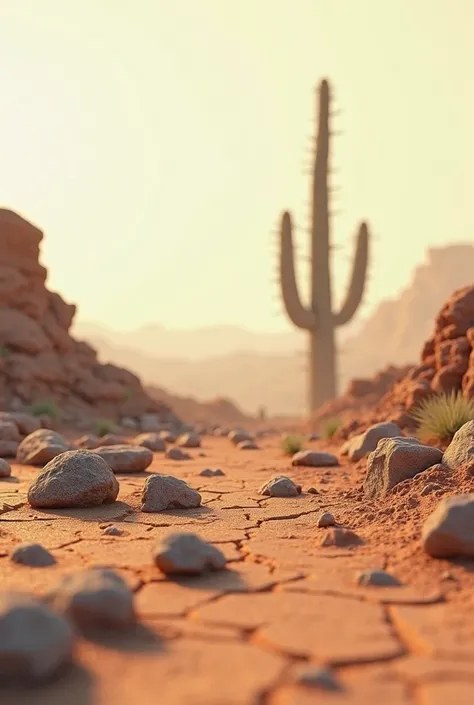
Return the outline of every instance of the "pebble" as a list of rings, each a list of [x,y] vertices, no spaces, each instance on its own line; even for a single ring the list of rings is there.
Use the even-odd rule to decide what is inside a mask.
[[[335,526],[336,523],[333,514],[329,512],[324,512],[324,513],[320,515],[317,521],[317,525],[319,528],[323,528]]]
[[[126,534],[127,532],[114,526],[108,526],[103,530],[103,534],[105,535],[116,536],[122,536]]]
[[[147,448],[153,452],[166,452],[166,443],[164,439],[157,433],[142,433],[135,437],[134,441],[134,445],[138,446],[142,446]]]
[[[146,470],[153,461],[153,455],[152,451],[145,447],[124,444],[120,445],[100,446],[93,451],[100,456],[109,466],[114,473],[127,473],[142,472]]]
[[[313,668],[306,668],[297,673],[295,681],[304,686],[324,689],[333,691],[342,689],[334,674],[326,668],[321,668],[315,667]]]
[[[258,491],[259,494],[274,497],[294,497],[301,493],[301,486],[297,484],[292,480],[285,476],[277,476],[262,485]]]
[[[220,469],[211,469],[207,468],[202,470],[199,474],[201,476],[208,477],[223,476],[226,474]]]
[[[0,478],[4,478],[12,476],[11,475],[11,467],[7,460],[0,458]]]
[[[306,491],[310,494],[314,494],[316,495],[321,493],[316,489],[317,488],[312,487],[311,487]]]
[[[133,594],[128,586],[119,574],[109,569],[94,567],[70,574],[63,578],[60,582],[47,596],[47,601],[52,608],[66,616],[81,627],[105,627],[119,629],[125,628],[135,623],[136,617],[133,601]]]
[[[153,559],[156,566],[165,574],[184,574],[193,575],[200,574],[206,571],[224,569],[226,565],[226,560],[224,555],[219,549],[203,540],[198,535],[191,533],[170,534],[166,539],[158,540],[153,551]]]
[[[158,512],[170,509],[186,509],[199,507],[201,503],[201,496],[197,490],[190,488],[184,480],[168,475],[151,475],[145,482],[142,494],[142,504],[141,511],[146,512]]]
[[[320,451],[302,450],[293,455],[291,463],[294,466],[317,467],[330,467],[339,465],[338,457],[328,452]]]
[[[434,557],[440,558],[463,557],[474,558],[474,493],[447,497],[443,499],[425,521],[422,531],[422,545],[425,552]]]
[[[35,543],[28,544],[27,543],[16,546],[9,555],[11,560],[16,563],[31,567],[48,567],[53,565],[57,562],[54,556],[45,548],[41,544]]]
[[[356,575],[356,583],[361,586],[391,587],[396,587],[401,586],[400,581],[394,576],[382,570],[376,570],[368,569],[358,572]]]
[[[74,636],[71,626],[63,617],[53,612],[48,606],[25,594],[0,593],[0,683],[11,682],[22,685],[27,681],[34,683],[46,680],[57,674],[63,667],[70,664],[73,658]]]
[[[190,460],[191,456],[187,453],[176,447],[172,447],[167,450],[165,454],[166,458],[179,461],[182,460]]]

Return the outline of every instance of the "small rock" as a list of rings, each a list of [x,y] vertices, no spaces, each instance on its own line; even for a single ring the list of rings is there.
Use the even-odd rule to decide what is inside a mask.
[[[26,465],[40,466],[50,462],[54,458],[63,453],[69,450],[69,444],[61,435],[48,429],[40,429],[27,436],[20,444],[17,450],[16,459],[18,463]]]
[[[17,426],[14,422],[8,421],[4,421],[0,420],[0,441],[11,441],[19,443],[22,439]]]
[[[252,440],[245,440],[237,444],[237,447],[241,450],[258,450],[259,448],[257,444]]]
[[[122,536],[126,534],[126,532],[125,531],[114,526],[109,526],[105,528],[104,527],[103,534],[105,535],[118,536]]]
[[[41,545],[36,543],[32,543],[30,544],[22,544],[15,547],[10,554],[10,559],[16,563],[31,567],[47,567],[56,564],[56,559],[48,550]]]
[[[460,466],[469,464],[474,458],[474,421],[469,421],[462,426],[455,434],[451,442],[445,451],[442,458],[442,463],[449,468],[453,470],[459,468]]]
[[[403,436],[401,430],[394,422],[384,422],[375,424],[368,428],[365,432],[354,437],[349,440],[346,449],[346,453],[351,461],[357,461],[363,458],[371,452],[375,450],[379,441],[385,438],[399,437]]]
[[[219,476],[223,476],[226,474],[220,469],[215,469],[215,470],[207,468],[202,470],[199,474],[200,476],[209,477]]]
[[[335,455],[327,452],[321,451],[302,450],[293,455],[291,463],[294,466],[319,467],[327,467],[340,465],[338,459]]]
[[[119,629],[125,628],[135,623],[136,619],[133,601],[133,594],[123,579],[113,570],[95,567],[71,574],[64,577],[55,589],[48,594],[47,599],[52,608],[66,616],[81,627],[105,627]]]
[[[51,611],[48,606],[27,595],[11,593],[0,593],[0,682],[10,681],[22,685],[25,681],[36,682],[47,680],[72,662],[73,655],[74,637],[71,627],[61,616]]]
[[[320,515],[317,521],[317,524],[318,528],[323,528],[335,526],[336,522],[334,516],[329,512],[324,512],[324,513]]]
[[[367,497],[373,499],[384,496],[390,489],[402,481],[413,477],[417,474],[438,463],[441,459],[442,453],[438,448],[422,445],[417,439],[408,437],[383,438],[378,444],[376,450],[369,454],[367,465],[367,473],[364,482],[364,492]]]
[[[143,433],[134,438],[134,444],[137,446],[142,446],[147,448],[153,452],[165,452],[166,448],[166,444],[164,439],[160,435],[156,433]]]
[[[310,494],[314,494],[316,495],[321,493],[316,489],[317,488],[312,487],[311,487],[306,491]]]
[[[369,569],[358,572],[356,575],[356,583],[361,586],[391,587],[401,586],[400,582],[397,578],[382,570],[374,570]]]
[[[12,476],[11,475],[11,468],[9,464],[5,459],[1,458],[0,459],[0,478],[4,478]]]
[[[14,441],[0,441],[0,456],[7,458],[15,458],[19,447],[19,443]]]
[[[145,433],[159,432],[163,425],[157,415],[153,414],[145,414],[140,417],[139,424],[141,431]]]
[[[221,570],[225,568],[226,562],[224,554],[214,546],[204,541],[197,534],[186,533],[172,534],[156,543],[153,553],[154,564],[165,574],[199,574],[211,570]]]
[[[351,530],[342,528],[330,528],[321,541],[321,546],[326,547],[345,547],[353,545],[357,545],[361,543],[361,539],[356,533]]]
[[[153,452],[147,448],[139,446],[133,446],[124,444],[122,445],[101,446],[95,449],[95,453],[99,455],[109,466],[114,473],[125,473],[142,472],[147,469],[153,461]]]
[[[285,476],[277,476],[262,485],[258,491],[259,494],[274,497],[294,497],[301,493],[301,486],[295,483],[289,478]]]
[[[201,440],[198,434],[190,433],[179,436],[176,442],[179,447],[186,448],[197,448],[201,446]]]
[[[315,667],[313,668],[305,668],[296,674],[296,682],[304,686],[318,688],[331,691],[341,690],[341,686],[329,669]]]
[[[242,442],[247,441],[254,441],[253,436],[245,431],[240,429],[235,429],[230,431],[228,435],[229,441],[230,439],[235,446]]]
[[[142,505],[141,510],[144,512],[158,512],[170,509],[186,509],[199,507],[201,503],[201,495],[195,490],[189,487],[186,482],[178,478],[167,475],[152,475],[146,479],[142,494]]]
[[[123,445],[127,446],[127,439],[124,437],[114,433],[108,433],[100,437],[100,443],[98,447],[109,446],[123,446]]]
[[[185,460],[190,460],[191,456],[187,453],[176,447],[172,447],[167,450],[165,456],[169,459],[178,461]]]
[[[164,443],[175,443],[176,441],[176,435],[170,431],[168,430],[161,430],[158,435],[166,442]]]
[[[102,443],[101,439],[97,435],[93,434],[86,434],[75,440],[74,444],[76,448],[81,448],[85,449],[92,450],[100,446]]]
[[[44,467],[28,490],[28,501],[32,507],[57,508],[80,507],[88,507],[97,506],[115,501],[119,491],[119,485],[110,468],[101,457],[88,450],[77,450],[66,452],[56,457]]]
[[[443,499],[425,521],[422,531],[422,544],[425,552],[434,557],[440,558],[463,557],[474,558],[474,493],[447,497]]]

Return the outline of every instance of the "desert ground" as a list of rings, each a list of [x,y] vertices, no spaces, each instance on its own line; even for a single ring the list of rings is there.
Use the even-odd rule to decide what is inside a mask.
[[[45,509],[29,506],[27,492],[42,468],[12,463],[11,476],[0,480],[0,571],[2,591],[26,591],[45,598],[65,575],[96,566],[111,567],[123,578],[132,592],[137,621],[123,628],[97,626],[76,630],[73,661],[45,682],[19,685],[16,681],[0,690],[1,705],[118,705],[164,703],[171,705],[306,705],[315,702],[355,705],[387,703],[391,705],[471,703],[474,689],[472,606],[474,582],[473,561],[436,559],[424,552],[421,539],[422,524],[450,487],[435,481],[440,465],[396,486],[387,496],[369,501],[362,491],[368,458],[353,462],[340,455],[341,445],[320,440],[306,442],[307,450],[331,452],[341,461],[335,467],[298,467],[283,455],[280,436],[259,437],[257,450],[242,450],[227,439],[205,435],[199,447],[187,450],[190,460],[175,461],[158,452],[145,472],[115,473],[120,485],[117,501],[89,508]],[[153,547],[175,532],[193,532],[225,554],[226,568],[190,576],[165,574],[153,561]],[[143,485],[153,473],[179,477],[201,494],[201,507],[144,512],[140,510]],[[15,546],[40,543],[55,559],[53,566],[33,567],[11,560]],[[274,497],[258,494],[263,484],[281,474],[290,478],[303,489],[297,496]],[[371,570],[383,570],[400,582],[394,586],[362,585],[358,575]],[[321,514],[331,512],[336,527],[319,527]],[[207,477],[200,474],[204,469],[221,470],[223,475]]]

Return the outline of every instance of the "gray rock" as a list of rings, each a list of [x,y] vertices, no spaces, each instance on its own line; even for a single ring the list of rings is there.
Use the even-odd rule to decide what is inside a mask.
[[[19,464],[38,466],[44,465],[57,456],[65,452],[70,448],[69,444],[60,434],[48,429],[39,429],[26,437],[20,444],[17,450],[16,459]]]
[[[229,441],[230,439],[235,446],[242,442],[247,441],[253,441],[254,439],[252,435],[245,431],[241,429],[235,429],[230,431],[228,435]]]
[[[422,545],[425,552],[434,557],[440,558],[461,557],[474,558],[474,493],[451,496],[442,499],[436,508],[427,518],[422,529]]]
[[[11,468],[9,464],[5,459],[1,458],[0,459],[0,478],[4,478],[12,476],[11,475]]]
[[[199,448],[201,445],[201,440],[198,434],[192,433],[186,433],[179,436],[176,442],[179,447],[186,448]]]
[[[136,622],[136,617],[133,600],[133,594],[123,579],[115,571],[108,569],[95,567],[70,574],[63,578],[56,588],[48,594],[47,599],[52,608],[66,616],[82,628],[93,627],[104,627],[120,629],[128,627]]]
[[[152,451],[145,447],[122,444],[121,445],[101,446],[96,448],[94,452],[100,456],[109,466],[114,473],[127,473],[142,472],[148,468],[153,461],[153,455]]]
[[[46,465],[33,482],[28,491],[28,501],[32,507],[54,508],[85,507],[97,506],[115,501],[119,491],[119,485],[110,468],[104,460],[93,452],[86,450],[75,450],[66,452],[56,457]]]
[[[220,469],[215,469],[215,470],[207,468],[202,470],[199,474],[199,476],[210,477],[219,476],[223,476],[226,474]]]
[[[245,440],[237,444],[237,447],[241,450],[258,450],[259,448],[257,444],[252,440]]]
[[[142,433],[135,437],[134,442],[135,446],[141,446],[147,448],[153,452],[166,452],[166,442],[159,434],[155,433]]]
[[[295,679],[298,684],[308,687],[317,688],[323,690],[334,691],[338,691],[342,689],[340,684],[333,673],[327,669],[322,667],[316,667],[308,668],[306,667],[297,672]]]
[[[226,564],[225,556],[219,549],[203,540],[195,534],[189,533],[176,533],[158,541],[153,550],[153,559],[156,566],[165,574],[199,574],[211,570],[221,570],[225,568]]]
[[[401,586],[400,582],[397,578],[382,570],[374,570],[369,569],[358,572],[356,575],[356,583],[361,586],[391,587]]]
[[[0,683],[10,682],[22,685],[26,681],[34,683],[48,679],[55,675],[65,666],[71,664],[73,656],[74,635],[71,627],[64,618],[50,610],[48,606],[27,595],[11,593],[0,593]]]
[[[189,487],[186,482],[178,478],[168,475],[151,475],[147,479],[144,486],[142,494],[142,505],[141,510],[144,512],[158,512],[170,509],[185,509],[198,507],[201,503],[201,495],[195,490]]]
[[[347,454],[350,460],[355,462],[365,457],[371,452],[375,450],[379,441],[385,438],[399,437],[403,436],[401,430],[394,422],[384,422],[373,425],[364,432],[350,439],[347,446]]]
[[[442,463],[451,469],[455,469],[474,460],[474,421],[469,421],[462,426],[455,434],[451,442],[445,451],[442,458]]]
[[[364,490],[366,497],[373,499],[383,496],[393,487],[399,483],[416,475],[441,461],[442,453],[438,448],[422,445],[417,439],[408,437],[395,437],[383,439],[379,442],[376,449],[368,457],[367,472],[364,482]]]
[[[167,450],[165,456],[169,459],[178,461],[185,460],[190,460],[191,456],[187,453],[176,447],[172,447]]]
[[[317,521],[317,524],[318,528],[325,528],[335,526],[336,522],[334,516],[329,512],[323,512],[319,517]]]
[[[301,493],[301,486],[297,484],[292,480],[285,476],[277,476],[262,485],[258,491],[259,494],[274,497],[294,497]]]
[[[338,457],[328,452],[320,451],[302,450],[293,455],[291,463],[294,466],[319,467],[330,467],[339,465]]]
[[[48,567],[56,564],[56,559],[49,551],[40,544],[36,543],[32,543],[30,544],[22,544],[15,547],[10,554],[10,559],[16,563],[31,567]]]

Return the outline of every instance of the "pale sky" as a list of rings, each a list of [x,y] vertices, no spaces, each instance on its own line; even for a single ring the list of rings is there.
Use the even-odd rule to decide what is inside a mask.
[[[281,210],[290,207],[299,226],[306,226],[309,178],[305,173],[313,130],[315,85],[323,77],[330,78],[340,113],[333,128],[344,133],[333,140],[340,213],[334,220],[336,292],[341,295],[345,289],[357,222],[366,217],[376,235],[367,303],[362,313],[406,284],[426,247],[474,239],[474,84],[474,0],[0,0],[0,202],[37,223],[45,232],[42,260],[49,270],[49,286],[79,306],[80,317],[126,331],[151,321],[178,328],[217,324],[240,324],[265,331],[287,328],[276,282],[277,256],[275,229]],[[299,241],[304,254],[307,236],[301,232]],[[305,271],[301,271],[305,292],[309,288]]]

